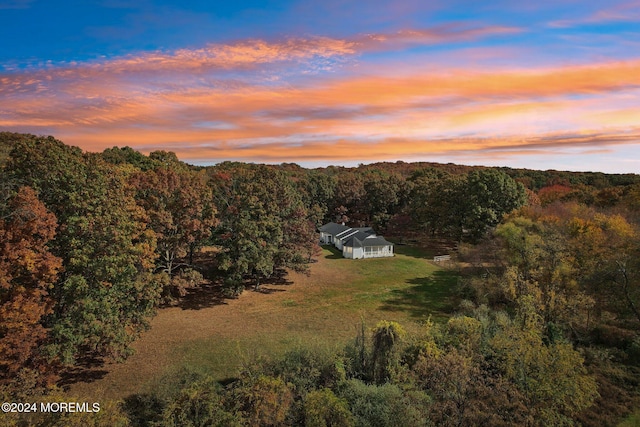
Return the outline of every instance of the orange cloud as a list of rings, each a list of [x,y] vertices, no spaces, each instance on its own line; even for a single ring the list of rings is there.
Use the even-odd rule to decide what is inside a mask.
[[[607,152],[601,147],[640,143],[640,127],[631,133],[623,134],[590,134],[586,135],[558,134],[512,138],[466,138],[431,140],[425,140],[390,138],[377,142],[364,143],[352,140],[325,141],[311,142],[304,144],[270,143],[258,145],[238,146],[224,143],[213,145],[204,144],[184,147],[177,145],[170,147],[182,159],[222,161],[226,159],[247,160],[260,159],[267,162],[304,161],[368,161],[418,158],[433,155],[462,155],[472,153],[476,156],[492,157],[498,155],[547,154],[578,147],[585,152]],[[148,152],[166,145],[144,147]]]
[[[452,70],[447,73],[415,75],[401,78],[382,76],[349,77],[294,86],[285,85],[263,86],[240,84],[217,87],[191,87],[179,85],[154,87],[154,83],[134,89],[89,79],[71,83],[41,96],[13,96],[10,110],[4,110],[1,117],[6,124],[27,125],[31,119],[64,117],[65,122],[78,123],[108,124],[115,123],[160,124],[190,126],[199,121],[231,121],[227,128],[244,129],[260,125],[285,128],[309,126],[320,126],[381,115],[395,118],[404,114],[435,116],[441,113],[451,117],[460,114],[453,125],[514,112],[552,106],[564,97],[580,95],[597,97],[623,90],[633,90],[640,87],[640,60],[584,66],[530,71],[509,70],[480,73]],[[568,99],[564,104],[579,103]]]
[[[189,160],[201,156],[211,159],[240,158],[248,160],[285,161],[289,159],[389,159],[427,154],[498,150],[523,153],[571,144],[587,144],[578,138],[554,139],[553,144],[535,135],[576,134],[587,131],[588,144],[638,144],[636,130],[626,139],[624,132],[637,126],[640,91],[640,60],[596,63],[591,65],[533,69],[497,69],[481,72],[451,68],[403,75],[379,72],[375,67],[359,75],[322,74],[307,78],[301,70],[277,70],[263,75],[264,66],[279,62],[300,61],[303,71],[327,64],[322,62],[395,45],[424,44],[447,40],[462,40],[517,30],[497,27],[466,29],[453,26],[426,30],[406,30],[395,33],[359,36],[344,40],[324,38],[293,39],[275,43],[248,41],[169,53],[158,52],[94,63],[0,75],[0,94],[5,102],[0,108],[0,126],[7,129],[54,134],[66,141],[95,152],[114,145],[128,145],[145,150],[172,149]],[[257,68],[248,77],[229,72]],[[206,74],[212,69],[229,71],[228,75]],[[614,95],[627,93],[626,101]]]
[[[454,23],[427,29],[417,29],[401,30],[394,33],[378,33],[362,35],[353,39],[354,43],[363,51],[374,50],[387,50],[392,46],[398,47],[412,45],[424,45],[468,41],[495,35],[500,35],[517,33],[523,31],[520,27],[493,26],[473,27],[464,26],[458,23]]]
[[[412,138],[388,137],[375,140],[322,137],[302,142],[288,138],[265,138],[242,140],[212,140],[206,131],[189,129],[184,131],[172,130],[140,129],[136,134],[126,130],[115,130],[106,134],[99,132],[64,135],[62,139],[69,143],[100,150],[116,145],[128,145],[147,153],[156,150],[172,150],[183,160],[217,162],[225,160],[240,160],[278,163],[320,161],[331,163],[348,161],[407,160],[436,156],[462,157],[471,155],[477,158],[501,158],[537,154],[554,155],[559,154],[600,152],[608,147],[640,145],[640,127],[622,132],[578,133],[553,133],[534,135],[517,135],[502,137],[436,138]]]
[[[182,49],[170,54],[161,52],[132,56],[107,62],[105,71],[123,72],[157,70],[167,69],[174,70],[178,69],[183,70],[203,68],[210,68],[231,69],[273,62],[312,58],[313,57],[331,57],[341,55],[350,55],[355,53],[353,41],[334,39],[326,37],[315,37],[308,39],[291,39],[275,43],[270,43],[263,40],[248,40],[226,45],[213,44],[201,49]]]

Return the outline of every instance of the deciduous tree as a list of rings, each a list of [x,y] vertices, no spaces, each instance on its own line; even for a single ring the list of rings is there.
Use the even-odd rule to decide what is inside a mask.
[[[464,206],[463,227],[472,239],[476,240],[483,236],[487,229],[495,226],[501,221],[503,216],[517,208],[523,206],[526,201],[526,193],[524,187],[504,173],[493,169],[484,169],[471,172],[467,177],[464,189]]]
[[[278,270],[285,268],[304,270],[317,243],[313,225],[309,220],[299,195],[288,178],[282,173],[263,166],[242,166],[222,165],[212,179],[217,204],[220,210],[219,215],[220,222],[216,230],[215,242],[223,249],[219,258],[221,269],[226,272],[226,281],[229,289],[234,293],[241,292],[244,279],[251,278],[257,289],[262,279],[271,277]]]
[[[216,224],[215,211],[211,189],[207,184],[205,175],[201,173],[162,166],[133,176],[131,180],[136,189],[136,199],[139,205],[143,207],[149,218],[149,228],[155,233],[157,241],[158,266],[172,278],[175,274],[176,270],[186,264],[193,264],[193,252],[211,236],[211,228]],[[181,261],[188,256],[187,263]]]
[[[52,312],[54,302],[48,293],[56,281],[62,265],[61,259],[51,254],[47,245],[55,237],[56,219],[38,199],[35,192],[30,187],[21,187],[5,206],[0,205],[0,382],[13,378],[21,368],[32,368],[45,370],[47,363],[40,351],[40,347],[48,337],[48,331],[43,325],[43,318]]]
[[[58,233],[51,245],[53,253],[63,259],[64,272],[49,294],[54,302],[54,311],[47,318],[46,324],[51,328],[51,339],[47,351],[70,363],[78,356],[91,354],[119,358],[128,354],[130,343],[146,325],[160,298],[161,285],[152,272],[155,256],[155,236],[147,231],[145,213],[135,202],[132,189],[119,169],[105,163],[99,155],[88,154],[50,138],[26,138],[16,143],[4,172],[9,178],[33,187],[47,208],[55,214],[59,222]]]

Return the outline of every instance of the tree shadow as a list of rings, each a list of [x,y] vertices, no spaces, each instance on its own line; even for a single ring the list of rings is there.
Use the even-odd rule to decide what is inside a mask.
[[[457,250],[457,245],[455,241],[439,238],[433,238],[420,241],[412,241],[411,243],[403,244],[395,244],[394,249],[395,253],[414,258],[425,259],[431,260],[434,256],[452,254]]]
[[[258,293],[265,294],[269,294],[286,291],[285,289],[281,289],[269,287],[265,287],[262,285],[257,289],[253,289],[253,291]]]
[[[394,253],[400,255],[407,256],[407,257],[423,259],[428,259],[432,258],[431,253],[425,249],[415,246],[394,244]]]
[[[187,289],[187,294],[179,299],[176,305],[184,310],[198,310],[215,306],[227,304],[225,300],[226,298],[220,283],[206,283],[197,287]]]
[[[450,313],[454,310],[455,304],[455,289],[457,282],[457,275],[456,271],[441,270],[434,272],[433,276],[416,278],[407,280],[407,284],[414,285],[401,289],[397,289],[390,292],[390,296],[384,302],[380,309],[393,312],[401,311],[409,313],[412,318],[427,318],[430,314],[441,315],[445,315]]]
[[[210,282],[206,282],[196,287],[187,289],[187,294],[182,297],[178,298],[174,305],[184,310],[198,310],[227,304],[226,299],[234,299],[224,292],[222,277],[216,277]],[[255,283],[254,279],[247,279],[244,283],[244,290],[251,291],[267,294],[284,291],[284,289],[279,289],[278,286],[287,286],[294,283],[288,279],[286,270],[282,269],[277,269],[271,277],[261,279],[259,288],[255,290]]]
[[[87,357],[79,361],[76,365],[64,368],[60,375],[57,385],[65,389],[72,384],[81,382],[84,383],[90,383],[105,377],[108,371],[104,369],[104,361],[102,358],[94,357]]]
[[[261,284],[268,285],[285,286],[292,285],[294,282],[288,279],[288,272],[284,269],[276,269],[272,275],[268,278],[262,279]]]
[[[341,251],[334,247],[334,246],[327,245],[322,247],[327,250],[330,251],[330,254],[325,255],[326,260],[327,259],[344,259],[344,258]]]
[[[253,283],[247,284],[247,288],[259,293],[268,294],[285,291],[285,289],[277,288],[280,286],[288,286],[295,283],[287,278],[287,271],[283,269],[277,269],[270,277],[261,279],[259,287],[256,289]]]

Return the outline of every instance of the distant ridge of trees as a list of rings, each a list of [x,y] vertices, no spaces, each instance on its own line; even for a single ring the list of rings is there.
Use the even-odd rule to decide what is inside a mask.
[[[285,162],[278,164],[269,164],[268,167],[282,170],[295,175],[303,173],[309,169],[334,175],[346,170],[381,170],[398,173],[406,178],[419,170],[432,168],[442,170],[454,175],[465,174],[474,170],[495,169],[504,172],[512,178],[524,184],[526,188],[536,191],[546,186],[557,184],[576,185],[585,185],[600,189],[617,186],[627,186],[640,183],[640,174],[626,173],[581,172],[554,170],[540,170],[521,168],[482,166],[473,166],[451,163],[390,161],[362,164],[356,167],[334,166],[311,168],[306,168],[291,162]],[[127,146],[123,147],[115,147],[105,150],[102,154],[105,160],[114,164],[129,163],[144,170],[152,167],[152,162],[149,157]],[[0,132],[0,166],[5,162],[16,139],[27,136],[27,134],[8,132]],[[208,168],[201,166],[195,166],[184,163],[187,167],[197,169]],[[242,164],[242,162],[226,162],[231,163]]]

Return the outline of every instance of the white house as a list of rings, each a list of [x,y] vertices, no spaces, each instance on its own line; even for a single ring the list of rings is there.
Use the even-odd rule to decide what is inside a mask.
[[[320,240],[321,244],[334,244],[335,238],[336,235],[350,229],[350,227],[348,227],[343,224],[339,224],[332,222],[319,227],[320,235]]]
[[[343,257],[353,259],[384,257],[389,257],[394,256],[394,250],[393,243],[387,241],[381,236],[377,236],[374,230],[370,227],[351,228],[342,224],[337,224],[332,222],[319,227],[321,244],[333,244],[337,249],[342,250]]]
[[[364,227],[360,228],[350,228],[336,235],[335,238],[334,244],[337,249],[342,250],[345,243],[355,236],[358,235],[362,236],[362,235],[366,236],[375,235],[375,233],[371,227]]]
[[[344,244],[343,249],[343,256],[346,258],[358,259],[363,258],[390,257],[394,256],[394,247],[393,243],[386,241],[382,236],[370,235],[361,240],[361,239],[355,236]]]

